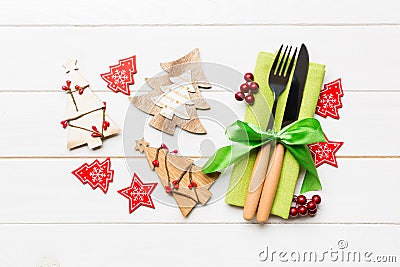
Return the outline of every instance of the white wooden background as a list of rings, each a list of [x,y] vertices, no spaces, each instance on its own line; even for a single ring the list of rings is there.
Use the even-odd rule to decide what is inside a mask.
[[[335,0],[323,1],[234,1],[230,0],[184,1],[105,1],[21,1],[3,0],[0,4],[0,180],[0,266],[34,266],[44,257],[55,259],[63,266],[138,266],[142,265],[193,266],[219,265],[250,266],[262,264],[257,257],[264,247],[291,250],[325,250],[337,247],[338,240],[347,240],[350,249],[374,251],[376,255],[396,255],[400,262],[400,216],[398,190],[400,183],[398,168],[400,161],[399,124],[400,104],[400,21],[398,1]],[[282,43],[296,44],[307,43],[312,61],[327,64],[326,83],[341,76],[345,92],[340,121],[319,118],[330,139],[346,142],[338,154],[339,169],[324,165],[318,169],[323,177],[323,201],[317,217],[286,221],[273,217],[266,226],[243,222],[241,209],[229,206],[221,200],[205,208],[197,208],[187,219],[183,219],[178,210],[156,202],[156,209],[140,208],[132,214],[128,214],[128,201],[115,191],[130,184],[132,175],[127,168],[123,156],[122,135],[106,140],[100,150],[91,151],[85,147],[70,152],[65,149],[66,133],[59,124],[65,113],[65,96],[58,88],[66,80],[61,66],[67,57],[77,58],[82,71],[100,97],[107,102],[109,115],[122,127],[129,103],[126,96],[109,92],[99,75],[121,58],[137,54],[138,72],[133,90],[137,90],[146,78],[160,71],[159,62],[175,59],[196,47],[200,48],[203,60],[223,64],[243,72],[253,71],[258,51],[273,51]],[[71,175],[70,171],[84,162],[111,157],[115,177],[106,196],[99,190],[93,191]],[[137,173],[142,177],[155,176],[149,169],[144,158],[137,158]],[[229,105],[236,105],[232,95],[219,91],[212,91],[204,94],[215,99],[226,98]],[[199,148],[182,145],[185,149],[180,153],[195,156]],[[226,174],[219,179],[230,179]]]

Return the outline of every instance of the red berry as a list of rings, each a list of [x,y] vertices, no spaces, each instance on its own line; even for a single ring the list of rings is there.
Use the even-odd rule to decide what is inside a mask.
[[[92,126],[92,130],[97,132],[98,131],[96,126]]]
[[[316,204],[320,204],[321,202],[321,197],[319,195],[315,195],[312,197],[312,201],[316,203]]]
[[[104,106],[104,109],[106,109],[106,102],[103,102]]]
[[[63,87],[62,85],[62,90],[66,91],[69,90],[69,87],[68,87],[64,85]]]
[[[166,193],[170,194],[172,191],[171,187],[167,185],[166,184],[165,189]]]
[[[291,217],[296,217],[298,214],[298,209],[296,207],[292,207],[291,206],[290,211],[289,213]]]
[[[107,130],[107,129],[110,125],[111,124],[107,121],[104,121],[103,124],[103,130]]]
[[[301,216],[305,216],[306,215],[308,211],[306,207],[302,205],[298,207],[298,212]]]
[[[313,210],[309,211],[311,210],[308,211],[309,216],[315,216],[317,212],[317,209]]]
[[[97,137],[101,137],[101,134],[98,132],[94,132],[90,135],[95,138]]]
[[[167,148],[166,144],[162,143],[160,147],[163,149],[167,149],[168,151],[168,146]]]
[[[317,204],[313,201],[311,201],[307,203],[307,207],[308,211],[313,211],[317,208]]]
[[[69,80],[66,81],[67,87],[70,87],[71,83],[71,81]]]
[[[247,73],[244,75],[244,79],[248,82],[250,82],[254,80],[254,77],[252,73]]]
[[[255,82],[251,82],[249,87],[250,93],[254,94],[258,92],[259,87],[257,83]]]
[[[307,203],[307,200],[305,196],[303,195],[299,195],[297,198],[297,204],[299,205],[303,205]]]
[[[152,161],[152,165],[155,167],[159,167],[159,162],[157,159]]]
[[[178,149],[177,151],[176,149],[171,152],[171,153],[176,154],[178,153]]]
[[[78,92],[80,96],[81,95],[82,95],[84,91],[84,89],[82,87],[81,90],[80,88]]]
[[[249,91],[249,85],[246,83],[242,83],[244,84],[241,84],[240,88],[240,92],[244,93],[248,93]]]
[[[190,189],[194,188],[192,187],[197,188],[197,184],[195,182],[191,182],[188,186],[189,190]]]
[[[172,181],[172,184],[174,185],[179,183],[179,180],[176,180]]]
[[[235,95],[235,99],[238,101],[243,101],[245,98],[245,94],[242,92],[237,92]]]
[[[246,103],[250,105],[253,105],[254,103],[254,96],[252,95],[247,95],[245,98]]]
[[[78,90],[80,89],[80,86],[79,85],[75,85],[75,89]]]
[[[64,129],[68,126],[68,120],[64,120],[60,122],[62,125]]]

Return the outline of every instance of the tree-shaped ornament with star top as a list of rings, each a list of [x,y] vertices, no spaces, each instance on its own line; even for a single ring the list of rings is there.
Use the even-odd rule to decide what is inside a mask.
[[[67,147],[69,150],[86,144],[92,149],[100,147],[104,138],[117,134],[120,130],[116,125],[109,117],[106,112],[106,103],[100,100],[93,92],[90,88],[88,82],[79,71],[76,65],[77,61],[75,60],[68,59],[64,66],[66,72],[67,78],[66,84],[62,86],[62,90],[67,94],[67,108],[66,119],[60,122],[64,128],[68,128],[67,141]]]
[[[166,193],[171,195],[175,200],[183,216],[187,217],[190,212],[199,204],[206,205],[212,195],[209,189],[219,176],[220,172],[216,172],[208,174],[203,174],[201,167],[195,165],[193,160],[187,157],[181,156],[177,156],[177,151],[175,150],[170,151],[168,147],[164,144],[159,147],[150,147],[148,142],[146,142],[143,137],[141,140],[136,140],[136,144],[135,149],[146,155],[150,168],[156,172],[163,186]]]
[[[210,109],[209,105],[201,95],[200,88],[208,89],[212,87],[206,79],[200,61],[199,49],[195,49],[183,57],[174,61],[160,64],[166,74],[162,76],[157,76],[146,80],[147,85],[154,90],[145,94],[135,96],[130,100],[137,108],[153,116],[148,125],[168,134],[173,135],[177,126],[188,132],[199,134],[205,134],[206,130],[197,115],[197,109]]]

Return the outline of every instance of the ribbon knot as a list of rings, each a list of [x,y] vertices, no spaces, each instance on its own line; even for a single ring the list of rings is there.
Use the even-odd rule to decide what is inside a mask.
[[[302,167],[307,171],[302,185],[301,192],[321,190],[322,188],[315,165],[313,161],[311,153],[306,145],[318,142],[326,142],[326,140],[319,121],[313,118],[307,118],[295,122],[283,128],[278,132],[271,130],[264,131],[259,126],[244,122],[239,120],[227,127],[225,134],[229,140],[234,142],[232,145],[219,148],[205,164],[203,167],[203,173],[210,173],[222,170],[248,154],[254,149],[271,142],[276,141],[282,143],[285,147],[293,156]]]

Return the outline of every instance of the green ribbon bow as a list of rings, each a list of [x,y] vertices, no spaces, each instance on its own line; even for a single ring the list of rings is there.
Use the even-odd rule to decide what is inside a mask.
[[[203,173],[210,173],[224,169],[254,149],[275,140],[283,144],[286,148],[306,171],[301,190],[301,193],[312,191],[321,190],[322,188],[314,162],[311,153],[306,145],[318,142],[326,142],[326,140],[319,121],[313,118],[307,118],[295,122],[285,127],[278,132],[271,130],[264,131],[256,125],[251,124],[238,120],[227,128],[225,134],[229,140],[236,142],[232,145],[223,147],[217,150],[214,154],[203,166]]]

